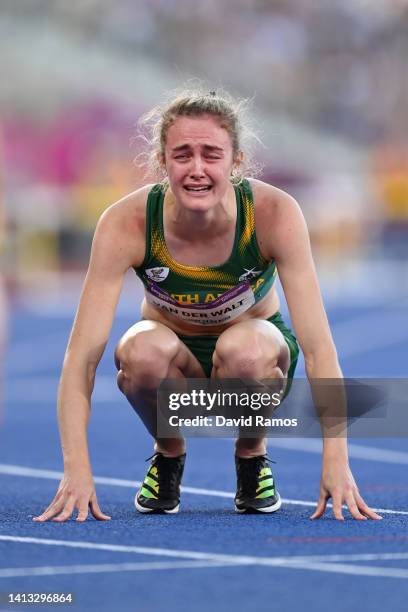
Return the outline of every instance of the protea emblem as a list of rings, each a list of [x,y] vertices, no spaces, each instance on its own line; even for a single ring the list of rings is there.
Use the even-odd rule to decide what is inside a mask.
[[[167,277],[169,273],[169,268],[167,267],[156,267],[154,268],[146,269],[145,272],[149,279],[155,282],[160,282],[164,281]]]

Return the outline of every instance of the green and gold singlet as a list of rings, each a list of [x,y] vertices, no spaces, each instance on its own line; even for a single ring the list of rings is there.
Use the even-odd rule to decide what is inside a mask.
[[[164,238],[163,219],[163,206],[165,190],[161,185],[155,185],[149,193],[147,202],[146,223],[146,252],[142,265],[134,269],[146,288],[146,298],[149,303],[182,321],[199,326],[219,325],[236,318],[265,296],[273,284],[276,274],[276,262],[266,260],[260,252],[255,233],[253,194],[248,180],[244,179],[238,186],[234,186],[237,206],[237,215],[234,245],[230,256],[224,264],[217,266],[191,266],[178,263],[170,255]]]

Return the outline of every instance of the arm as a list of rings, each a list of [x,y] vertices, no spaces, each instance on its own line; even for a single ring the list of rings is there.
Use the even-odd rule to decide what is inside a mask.
[[[269,220],[268,226],[273,228],[266,245],[270,256],[275,258],[296,335],[304,355],[307,375],[312,384],[312,392],[316,406],[329,405],[329,412],[339,418],[337,422],[342,433],[333,436],[333,421],[327,413],[320,415],[323,439],[322,476],[318,505],[312,518],[318,518],[323,515],[329,498],[333,498],[333,511],[336,519],[343,520],[341,506],[345,501],[354,518],[363,520],[367,517],[375,519],[381,518],[369,508],[360,495],[349,467],[345,427],[346,405],[342,387],[333,388],[328,403],[325,391],[313,384],[313,379],[332,378],[343,378],[321,296],[311,251],[309,237],[305,221],[298,205],[288,194],[272,188],[273,192],[273,204],[269,213],[274,218]]]
[[[102,356],[107,342],[126,270],[132,265],[136,265],[142,260],[144,252],[144,236],[133,213],[129,214],[129,207],[125,202],[114,205],[104,213],[99,221],[94,235],[89,266],[64,360],[58,395],[58,417],[64,463],[64,476],[55,497],[46,511],[33,520],[42,521],[50,520],[64,521],[72,515],[74,509],[78,509],[78,521],[86,520],[89,506],[95,518],[102,520],[110,519],[99,508],[92,476],[87,439],[87,427],[90,415],[91,399],[97,366]]]

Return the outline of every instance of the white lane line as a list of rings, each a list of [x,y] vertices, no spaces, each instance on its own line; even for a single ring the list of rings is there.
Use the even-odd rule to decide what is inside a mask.
[[[61,480],[63,476],[63,472],[24,467],[6,464],[0,464],[0,474],[14,476],[57,480]],[[94,481],[96,484],[136,489],[141,486],[142,482],[113,478],[95,476]],[[234,493],[225,491],[182,486],[181,489],[183,493],[232,499],[234,498]],[[311,501],[282,498],[282,503],[292,505],[298,505],[308,507],[316,507],[316,502]],[[376,512],[388,514],[408,515],[408,511],[379,508],[371,508]],[[327,507],[331,507],[330,502]]]
[[[348,443],[349,457],[387,463],[404,464],[408,464],[408,453],[403,451],[398,451],[350,443]],[[293,438],[273,438],[270,442],[270,448],[274,447],[307,452],[317,454],[321,454],[322,450],[322,441],[317,439]]]
[[[236,567],[248,564],[243,563],[209,562],[192,561],[190,562],[147,562],[112,564],[103,564],[68,566],[51,566],[20,568],[8,568],[0,569],[0,578],[28,577],[43,576],[110,573],[123,572],[168,570]],[[360,566],[351,564],[321,563],[311,562],[305,563],[296,562],[286,565],[276,565],[283,568],[329,572],[365,576],[401,578],[408,579],[408,570],[404,569],[373,566]]]
[[[408,560],[408,552],[384,553],[359,553],[315,555],[297,555],[274,557],[269,557],[212,553],[197,551],[149,547],[81,541],[63,540],[1,534],[0,541],[28,544],[36,544],[48,546],[60,546],[64,547],[108,551],[112,552],[141,554],[155,556],[161,556],[199,561],[206,561],[226,563],[264,564],[271,565],[284,563],[288,564],[326,561],[330,563],[350,561],[389,561]]]
[[[292,557],[290,558],[301,562],[305,561],[318,562],[328,562],[333,563],[345,561],[359,561],[363,562],[370,561],[389,561],[408,560],[408,553],[402,552],[395,553],[358,553],[336,554],[314,555],[300,556]]]
[[[215,553],[206,553],[195,551],[191,551],[106,544],[64,540],[57,540],[0,535],[0,541],[6,541],[27,544],[35,544],[97,550],[108,550],[114,552],[132,553],[177,558],[192,559],[209,563],[217,563],[229,565],[253,565],[305,570],[323,571],[335,573],[342,573],[354,575],[377,576],[399,578],[408,578],[408,570],[393,568],[358,566],[341,563],[336,564],[328,560],[337,556],[314,556],[264,557],[237,555],[223,555]],[[406,553],[385,553],[387,559],[398,559],[407,558]],[[355,558],[359,555],[338,555],[344,560]],[[368,555],[375,560],[384,558],[384,552],[377,555]]]
[[[223,562],[197,561],[188,561],[176,562],[144,562],[130,563],[108,564],[91,564],[60,566],[51,566],[16,568],[6,568],[0,569],[0,578],[7,578],[33,576],[48,576],[52,575],[96,573],[107,573],[128,571],[132,572],[135,571],[168,570],[206,568],[233,567],[237,564]]]
[[[75,548],[95,550],[101,550],[113,552],[132,553],[156,556],[160,556],[202,561],[213,561],[225,563],[252,564],[260,563],[273,564],[271,565],[287,562],[288,558],[273,558],[257,557],[242,555],[229,555],[214,553],[209,553],[198,551],[193,551],[170,549],[112,544],[78,541],[47,539],[31,537],[0,535],[0,541],[4,541],[27,544],[36,544],[50,546],[61,546],[71,548]]]
[[[380,577],[397,578],[408,579],[408,570],[406,569],[380,567],[378,566],[360,566],[351,564],[321,563],[316,563],[310,562],[306,564],[298,563],[289,565],[291,569],[296,569],[346,574],[362,576]]]

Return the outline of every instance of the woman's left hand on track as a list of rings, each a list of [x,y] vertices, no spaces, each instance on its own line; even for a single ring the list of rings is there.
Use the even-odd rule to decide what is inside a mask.
[[[361,496],[347,461],[336,459],[323,459],[322,474],[320,486],[320,495],[315,512],[311,515],[310,519],[317,519],[323,516],[325,512],[328,500],[332,497],[334,517],[338,520],[344,520],[342,509],[342,505],[345,504],[353,517],[357,520],[365,520],[368,518],[375,520],[379,520],[383,518],[375,512],[369,507]]]

